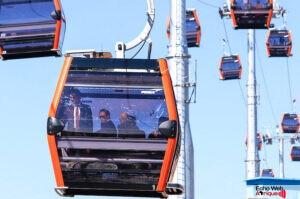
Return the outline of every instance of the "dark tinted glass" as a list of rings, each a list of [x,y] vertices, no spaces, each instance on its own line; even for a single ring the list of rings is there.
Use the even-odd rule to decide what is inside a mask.
[[[239,70],[240,66],[238,60],[224,61],[223,59],[222,65],[221,67],[223,71],[234,70]]]
[[[0,25],[5,25],[22,24],[42,22],[51,21],[56,21],[51,17],[51,13],[55,10],[55,6],[53,0],[2,0],[0,4]]]
[[[296,117],[284,117],[283,122],[282,121],[283,125],[294,127],[292,126],[296,126],[297,128],[298,122]]]
[[[100,130],[103,129],[99,112],[103,109],[110,111],[110,119],[106,118],[102,120],[105,121],[110,120],[110,125],[104,124],[104,128],[114,128],[106,131],[112,131],[112,137],[135,137],[148,138],[149,135],[158,129],[159,118],[168,118],[168,114],[163,89],[139,88],[109,88],[68,86],[64,88],[57,113],[57,118],[62,119],[66,124],[65,131],[87,133],[100,133],[107,130]],[[75,89],[80,92],[81,96],[78,100],[79,104],[75,105],[70,97]],[[79,108],[79,122],[77,126],[74,120],[76,112],[74,106],[78,106]]]
[[[277,34],[273,35],[271,34],[269,38],[269,44],[272,46],[288,46],[289,44],[289,39],[288,35],[275,35]]]
[[[234,2],[236,5],[238,10],[239,9],[246,10],[259,9],[263,9],[267,8],[267,6],[269,2],[269,0],[246,0],[248,1],[242,0],[235,0]]]

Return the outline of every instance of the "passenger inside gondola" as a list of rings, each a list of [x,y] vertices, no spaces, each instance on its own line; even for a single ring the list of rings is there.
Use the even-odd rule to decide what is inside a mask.
[[[141,138],[145,138],[145,132],[139,129],[139,128],[136,123],[136,117],[132,116],[125,112],[122,112],[119,117],[120,123],[118,126],[119,137],[123,138],[130,137]]]
[[[111,120],[110,116],[110,112],[109,111],[105,109],[101,109],[99,113],[99,117],[101,121],[101,129],[96,132],[97,133],[104,137],[117,137],[117,132],[116,128],[114,124]]]
[[[68,131],[71,132],[82,132],[86,131],[91,132],[93,131],[93,124],[91,107],[89,105],[82,103],[81,98],[81,92],[77,89],[72,89],[70,93],[69,98],[71,102],[71,103],[61,109],[59,114],[62,120],[65,124]]]
[[[157,130],[162,117],[168,118],[168,114],[163,91],[162,89],[140,89],[132,88],[128,89],[116,88],[104,88],[82,87],[65,87],[60,102],[57,112],[57,118],[62,120],[65,124],[63,134],[68,136],[72,135],[77,136],[95,136],[111,138],[136,138],[143,139],[148,138],[150,134]],[[162,138],[160,135],[156,138]]]

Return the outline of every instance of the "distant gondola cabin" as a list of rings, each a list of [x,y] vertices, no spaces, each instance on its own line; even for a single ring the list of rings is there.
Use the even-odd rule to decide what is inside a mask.
[[[274,174],[273,169],[263,169],[261,173],[261,177],[274,177]]]
[[[300,147],[298,146],[292,146],[291,151],[291,160],[294,161],[300,161]]]
[[[269,31],[266,45],[269,58],[270,57],[287,57],[291,56],[292,42],[291,35],[289,30],[278,30],[274,29]]]
[[[257,133],[256,143],[258,146],[258,147],[259,152],[262,148],[262,141],[263,141],[260,133]],[[246,147],[247,149],[248,143],[248,135],[246,135],[246,142],[245,140]]]
[[[233,22],[234,28],[239,29],[262,29],[269,28],[272,16],[273,10],[273,0],[231,0],[231,9],[230,7],[231,17]]]
[[[282,128],[282,132],[285,133],[298,133],[299,129],[299,118],[297,114],[293,114],[285,113],[282,118],[281,126]]]
[[[186,12],[186,33],[187,43],[188,47],[199,47],[200,43],[201,31],[200,23],[195,9],[187,9]],[[168,16],[167,31],[167,35],[170,40],[170,15]]]
[[[239,79],[241,78],[242,66],[238,55],[232,55],[230,56],[223,56],[221,59],[219,69],[221,77],[221,80],[226,80]]]
[[[59,0],[2,0],[0,3],[0,57],[5,60],[9,59],[26,58],[50,56],[61,56],[61,50],[64,38],[66,23],[62,8]]]

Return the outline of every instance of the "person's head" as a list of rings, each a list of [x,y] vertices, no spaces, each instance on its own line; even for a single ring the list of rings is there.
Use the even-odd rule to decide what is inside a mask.
[[[107,120],[110,120],[110,112],[109,111],[105,109],[101,109],[99,112],[99,117],[101,121],[101,123],[105,123],[109,121]]]
[[[73,89],[70,93],[70,98],[73,104],[78,105],[81,101],[81,94],[79,90],[75,89]]]
[[[121,124],[127,123],[126,122],[128,119],[128,114],[126,112],[122,112],[120,115],[119,120]]]

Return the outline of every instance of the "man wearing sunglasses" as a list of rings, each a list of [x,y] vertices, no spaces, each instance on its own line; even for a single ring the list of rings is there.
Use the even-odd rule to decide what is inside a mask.
[[[101,123],[101,129],[96,132],[102,135],[100,136],[107,137],[117,137],[117,133],[116,128],[114,124],[111,120],[110,116],[110,112],[109,111],[105,109],[101,109],[99,112],[99,116]]]

